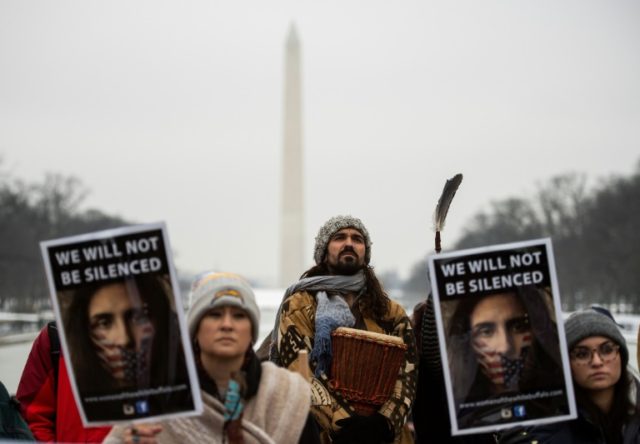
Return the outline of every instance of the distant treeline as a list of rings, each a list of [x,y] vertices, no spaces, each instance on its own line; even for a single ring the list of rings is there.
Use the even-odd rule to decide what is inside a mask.
[[[640,312],[640,161],[634,173],[627,177],[611,177],[592,189],[587,189],[585,175],[568,174],[551,178],[547,183],[538,186],[535,195],[528,197],[514,197],[492,202],[469,221],[461,239],[454,245],[447,245],[445,232],[444,250],[468,248],[545,237],[552,237],[564,310],[570,310],[593,303],[618,305],[621,311]],[[39,241],[132,224],[131,222],[94,209],[84,210],[78,209],[88,193],[78,179],[52,174],[45,176],[42,182],[27,184],[5,172],[0,158],[0,311],[32,311],[49,306],[49,296],[39,245]],[[409,278],[402,286],[407,298],[422,299],[426,296],[426,259],[415,265]],[[455,217],[455,199],[449,217]],[[397,280],[397,274],[391,273],[388,280]]]
[[[564,310],[571,310],[594,303],[605,305],[617,305],[618,311],[640,311],[640,162],[630,177],[614,177],[604,180],[595,188],[587,190],[585,175],[572,173],[551,178],[548,182],[538,186],[535,194],[529,198],[513,197],[489,203],[486,209],[479,212],[469,221],[460,240],[454,245],[444,245],[449,249],[462,249],[501,243],[547,237],[552,237],[562,301]],[[426,259],[414,267],[410,277],[404,286],[404,292],[414,298],[426,292]],[[456,203],[454,200],[450,217],[454,217]]]
[[[0,310],[22,312],[42,309],[49,306],[49,295],[44,268],[39,246],[39,241],[130,224],[120,217],[108,215],[93,209],[80,211],[79,207],[86,195],[86,191],[78,179],[52,174],[46,176],[41,183],[28,184],[13,178],[3,170],[0,163]]]

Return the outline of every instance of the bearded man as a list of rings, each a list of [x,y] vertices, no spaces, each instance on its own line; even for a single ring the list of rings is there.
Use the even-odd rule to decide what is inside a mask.
[[[298,350],[310,351],[309,362],[312,372],[312,412],[322,431],[321,435],[324,443],[344,444],[349,443],[412,443],[413,439],[405,422],[415,395],[417,353],[411,324],[403,308],[387,296],[369,263],[371,256],[371,242],[369,234],[360,219],[350,216],[337,216],[330,219],[321,227],[315,240],[314,258],[316,265],[303,274],[300,281],[289,287],[279,311],[272,337],[270,359],[287,368],[295,368]],[[359,415],[348,400],[329,382],[332,358],[331,334],[337,327],[346,327],[399,337],[407,347],[397,374],[393,374],[395,385],[387,400],[371,415]],[[363,363],[349,362],[349,366],[361,366],[372,365],[368,362]]]

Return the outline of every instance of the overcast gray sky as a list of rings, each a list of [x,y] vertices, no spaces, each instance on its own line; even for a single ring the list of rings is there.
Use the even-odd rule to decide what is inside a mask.
[[[6,0],[0,1],[0,155],[15,177],[38,182],[47,171],[77,176],[91,190],[86,205],[139,222],[166,221],[179,268],[193,272],[215,267],[275,283],[278,271],[284,44],[290,24],[295,20],[302,46],[305,199],[308,266],[312,263],[313,238],[321,223],[335,214],[350,213],[363,219],[374,239],[372,264],[380,271],[396,269],[403,275],[433,248],[432,213],[445,180],[459,171],[466,176],[451,208],[443,239],[445,249],[457,239],[472,215],[492,200],[514,195],[531,196],[537,183],[560,173],[579,170],[594,179],[613,174],[630,174],[640,157],[640,2],[576,0],[494,1],[278,1],[40,1]]]

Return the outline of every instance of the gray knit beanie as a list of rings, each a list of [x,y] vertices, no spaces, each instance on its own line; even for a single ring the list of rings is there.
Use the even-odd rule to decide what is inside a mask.
[[[575,312],[567,318],[564,325],[568,348],[570,350],[583,339],[594,336],[603,336],[608,338],[617,343],[620,347],[623,369],[628,364],[629,354],[626,342],[618,327],[610,313],[605,309],[592,307],[588,309]]]
[[[257,342],[259,331],[260,312],[257,305],[254,293],[249,284],[241,277],[235,274],[210,272],[202,275],[195,279],[192,285],[190,297],[191,305],[187,314],[190,339],[194,339],[200,322],[208,310],[216,307],[233,306],[243,309],[248,315],[252,324],[252,331],[253,343]]]
[[[316,264],[320,264],[324,259],[329,241],[334,234],[340,230],[346,228],[352,228],[356,229],[362,234],[365,239],[365,263],[369,264],[371,256],[371,247],[372,243],[367,230],[360,219],[347,215],[340,215],[331,218],[321,227],[315,239],[314,258]]]

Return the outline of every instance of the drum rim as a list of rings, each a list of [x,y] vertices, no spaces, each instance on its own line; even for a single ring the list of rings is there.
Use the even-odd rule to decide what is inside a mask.
[[[332,337],[338,337],[351,338],[368,342],[398,347],[406,350],[407,346],[401,337],[375,332],[347,327],[339,327],[331,333]]]

